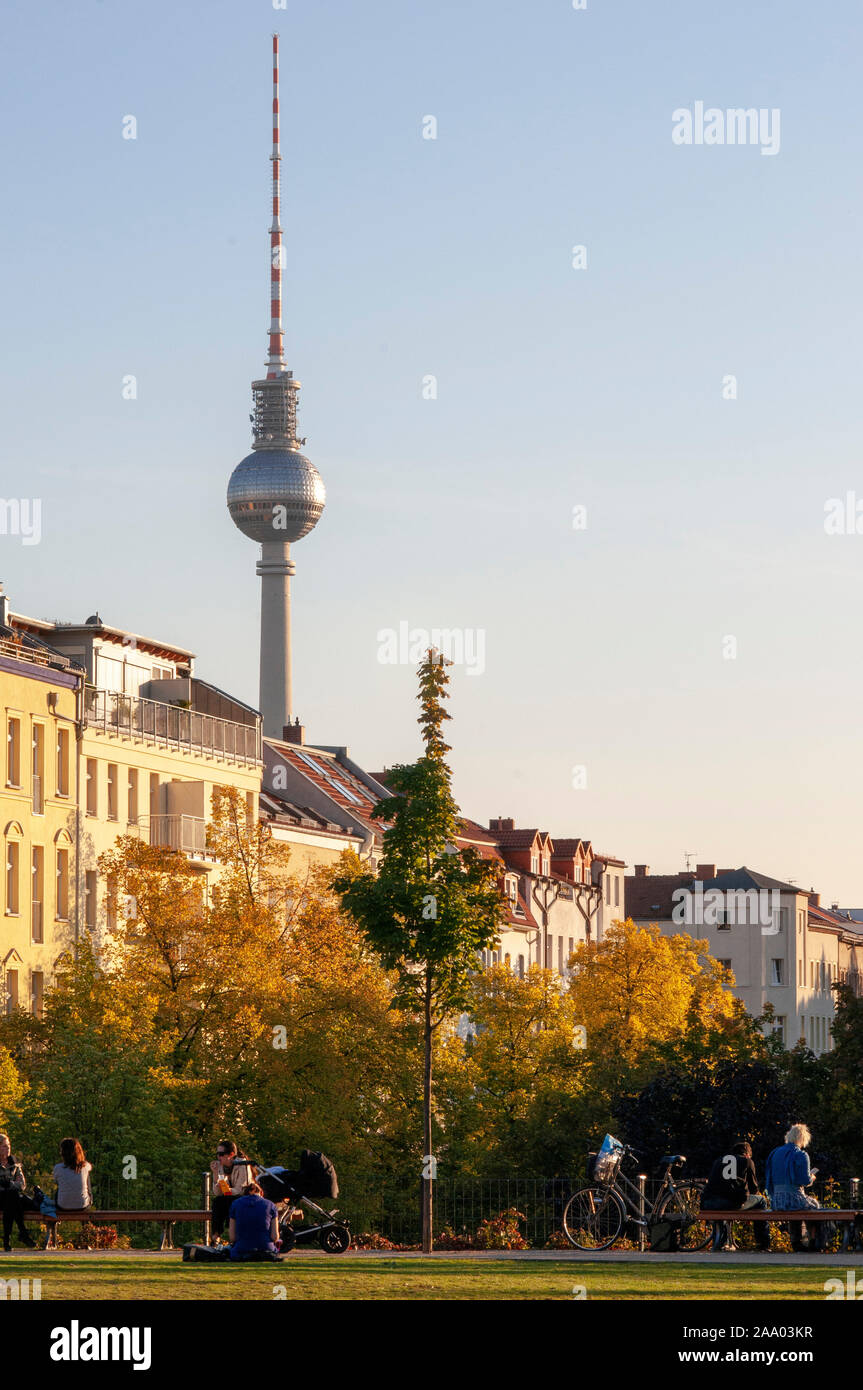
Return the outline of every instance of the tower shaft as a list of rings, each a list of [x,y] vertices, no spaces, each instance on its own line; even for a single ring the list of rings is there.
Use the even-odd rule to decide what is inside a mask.
[[[295,571],[288,542],[268,541],[263,543],[256,571],[261,580],[260,681],[259,705],[263,718],[263,732],[265,736],[282,738],[284,727],[292,721],[292,700],[290,581]]]

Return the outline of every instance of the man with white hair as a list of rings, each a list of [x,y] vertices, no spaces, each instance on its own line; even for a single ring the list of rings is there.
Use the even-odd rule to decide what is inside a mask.
[[[804,1124],[793,1124],[785,1136],[785,1143],[772,1151],[768,1156],[765,1171],[766,1185],[770,1195],[772,1209],[778,1211],[798,1211],[808,1209],[818,1209],[820,1205],[817,1199],[805,1191],[817,1175],[817,1169],[811,1169],[808,1155],[805,1151],[811,1141],[810,1131]],[[802,1243],[804,1231],[803,1223],[794,1223],[796,1240],[792,1234],[792,1245],[795,1250],[805,1249]]]

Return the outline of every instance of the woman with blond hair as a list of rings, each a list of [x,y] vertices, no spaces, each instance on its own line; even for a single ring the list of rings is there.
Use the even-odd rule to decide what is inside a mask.
[[[793,1124],[785,1135],[785,1144],[774,1149],[768,1156],[765,1171],[765,1181],[770,1196],[772,1209],[778,1211],[796,1211],[819,1208],[820,1204],[816,1198],[805,1191],[817,1174],[817,1169],[811,1169],[808,1155],[805,1151],[811,1142],[810,1130],[804,1124]],[[794,1223],[797,1233],[796,1239],[792,1239],[793,1249],[802,1249],[803,1223]]]

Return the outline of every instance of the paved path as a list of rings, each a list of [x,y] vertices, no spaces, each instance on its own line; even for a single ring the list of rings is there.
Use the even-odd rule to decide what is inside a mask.
[[[423,1257],[418,1250],[404,1251],[354,1250],[343,1256],[331,1256],[312,1246],[295,1248],[285,1259],[313,1257],[338,1262],[348,1259],[389,1260],[417,1259],[430,1260],[453,1260],[471,1262],[494,1260],[517,1261],[562,1261],[575,1264],[586,1261],[636,1263],[713,1264],[720,1266],[731,1264],[768,1267],[786,1265],[850,1268],[863,1265],[863,1252],[828,1254],[805,1253],[709,1252],[669,1253],[626,1251],[583,1252],[575,1250],[477,1251],[437,1251]],[[96,1256],[109,1259],[140,1259],[148,1261],[179,1261],[181,1251],[115,1250],[87,1251],[82,1250],[48,1251],[21,1249],[0,1257],[0,1270],[6,1261],[21,1258],[50,1260],[57,1257],[86,1260]]]

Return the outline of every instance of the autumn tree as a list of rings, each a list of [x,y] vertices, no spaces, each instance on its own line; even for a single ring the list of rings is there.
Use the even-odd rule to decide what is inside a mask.
[[[334,887],[386,969],[395,973],[394,1004],[419,1020],[422,1035],[423,1125],[422,1239],[424,1252],[432,1249],[433,1113],[433,1043],[437,1030],[454,1010],[466,1007],[479,951],[495,942],[502,918],[496,867],[471,850],[457,851],[458,809],[452,794],[443,725],[450,717],[442,702],[449,697],[445,658],[430,650],[418,671],[421,730],[425,753],[416,763],[392,768],[388,783],[395,797],[377,804],[374,814],[388,822],[377,877],[370,871],[336,877]]]

